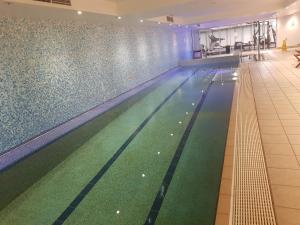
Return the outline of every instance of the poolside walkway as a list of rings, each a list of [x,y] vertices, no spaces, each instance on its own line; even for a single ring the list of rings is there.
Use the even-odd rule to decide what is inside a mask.
[[[255,101],[264,151],[274,204],[277,221],[278,225],[300,225],[300,70],[295,68],[296,60],[293,59],[292,52],[283,53],[279,51],[271,51],[268,55],[269,60],[262,62],[249,64],[249,68],[252,79]]]
[[[265,61],[259,62],[249,62],[241,64],[241,79],[237,84],[240,88],[238,93],[242,93],[239,97],[238,101],[237,124],[232,120],[229,131],[226,154],[229,155],[233,148],[233,143],[232,139],[235,129],[237,137],[234,143],[236,150],[235,158],[254,149],[258,151],[263,150],[263,169],[267,172],[267,176],[273,203],[276,220],[277,225],[300,225],[300,69],[295,68],[296,62],[293,58],[293,51],[283,53],[278,50],[273,50],[265,53]],[[228,196],[238,196],[238,194],[227,193],[227,200],[225,202],[224,188],[228,190],[232,180],[232,175],[227,175],[226,166],[231,165],[225,157],[224,168],[217,215],[216,225],[235,224],[236,215],[237,213],[236,198],[232,198],[232,217],[230,217],[230,198]],[[273,213],[269,211],[268,214],[263,215],[264,221],[259,222],[259,224],[274,224],[271,218]],[[249,218],[253,217],[256,211],[252,208],[242,220],[240,224],[244,224]],[[247,196],[240,201],[242,206],[249,204],[255,196]],[[247,188],[254,190],[260,189],[256,185],[254,181],[250,179]],[[256,208],[263,208],[270,207],[265,202],[256,204]],[[259,126],[259,133],[258,138],[253,135],[256,131],[257,123]],[[245,131],[247,126],[253,130],[245,136]],[[233,186],[234,191],[239,190],[236,182]],[[258,161],[256,158],[252,158],[250,162],[254,163]],[[243,144],[240,137],[246,137]],[[235,173],[237,167],[242,165],[235,164]],[[257,165],[252,167],[255,169],[262,165]]]

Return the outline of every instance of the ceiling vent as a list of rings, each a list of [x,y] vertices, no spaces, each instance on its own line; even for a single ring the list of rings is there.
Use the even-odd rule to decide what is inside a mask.
[[[71,6],[71,0],[35,0],[33,1],[45,2],[55,4],[57,4]]]

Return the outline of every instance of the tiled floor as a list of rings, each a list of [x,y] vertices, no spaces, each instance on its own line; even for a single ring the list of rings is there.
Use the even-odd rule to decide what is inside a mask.
[[[285,53],[278,51],[271,51],[268,55],[269,60],[257,63],[252,63],[248,64],[252,80],[253,90],[264,151],[275,209],[278,225],[300,225],[300,69],[294,69],[295,61],[292,56],[291,52]]]
[[[244,81],[247,85],[236,84],[241,88],[240,92],[246,93],[243,99],[239,96],[240,105],[247,109],[248,103],[250,111],[255,104],[255,113],[257,117],[263,149],[272,198],[276,217],[276,221],[278,225],[300,225],[300,69],[295,68],[296,62],[293,57],[293,52],[282,52],[278,50],[274,50],[266,53],[266,60],[261,62],[252,62],[242,63],[241,68],[241,76],[245,75],[249,76],[249,81]],[[240,110],[236,115],[234,104],[232,109],[232,113],[228,136],[226,151],[217,215],[216,220],[216,225],[228,225],[230,218],[230,211],[232,194],[231,192],[233,160],[233,152],[235,140],[234,134],[237,130],[235,118],[239,114],[247,118],[246,114],[254,113]],[[254,102],[249,100],[249,96],[254,96]],[[237,100],[233,102],[237,105]],[[244,98],[248,95],[248,99]]]

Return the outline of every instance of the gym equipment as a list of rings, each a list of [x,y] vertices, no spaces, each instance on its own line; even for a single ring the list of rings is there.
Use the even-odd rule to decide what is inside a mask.
[[[211,41],[209,50],[212,51],[216,48],[221,47],[222,47],[221,45],[221,41],[226,40],[223,38],[219,38],[215,37],[212,33],[211,35],[208,35],[208,36]]]
[[[260,48],[262,49],[266,49],[266,48],[270,49],[272,47],[276,47],[276,32],[272,25],[271,26],[270,21],[257,21],[253,23],[253,31],[254,29],[253,36],[253,45],[255,50],[257,46],[258,48],[258,43],[260,44]],[[273,41],[272,39],[273,37]]]

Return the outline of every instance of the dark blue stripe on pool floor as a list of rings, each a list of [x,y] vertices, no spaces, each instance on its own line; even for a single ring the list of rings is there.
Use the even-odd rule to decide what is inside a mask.
[[[192,75],[187,78],[169,95],[165,98],[163,102],[159,104],[156,108],[138,127],[122,145],[116,152],[109,160],[80,192],[75,198],[63,212],[56,220],[53,224],[54,225],[62,225],[78,206],[80,203],[87,195],[113,164],[124,151],[131,142],[146,125],[151,119],[161,108],[186,82],[197,73],[198,69],[192,74]]]
[[[174,155],[167,171],[165,175],[162,183],[158,191],[155,199],[149,213],[144,225],[154,225],[158,215],[169,186],[171,182],[179,161],[182,154],[187,141],[195,122],[200,111],[205,100],[209,90],[213,83],[213,81],[211,81],[207,88],[205,92],[202,96],[198,104],[188,125],[185,130],[183,135],[178,146]]]

